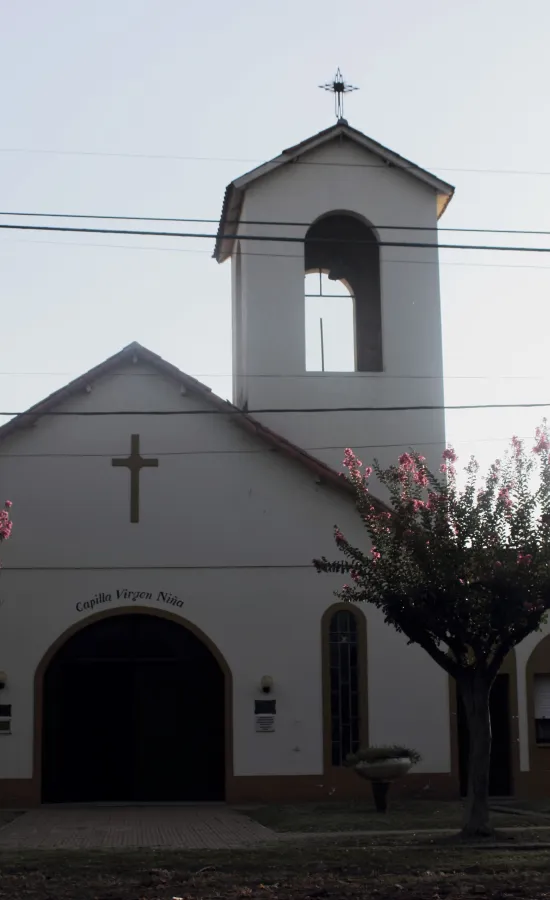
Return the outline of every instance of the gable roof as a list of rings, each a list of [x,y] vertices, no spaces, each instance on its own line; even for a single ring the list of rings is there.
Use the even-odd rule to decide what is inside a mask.
[[[115,354],[20,414],[0,427],[0,442],[9,436],[35,423],[43,414],[51,414],[63,402],[76,396],[87,388],[96,379],[114,372],[121,364],[137,362],[147,363],[190,393],[199,397],[221,413],[226,413],[236,425],[261,440],[272,450],[299,463],[317,478],[319,483],[331,485],[349,496],[354,496],[354,490],[349,482],[342,474],[261,423],[250,415],[228,401],[223,400],[208,387],[137,342],[133,342]],[[374,501],[385,507],[381,502],[373,498]]]
[[[250,171],[232,182],[226,188],[213,257],[220,263],[226,260],[231,254],[240,218],[244,193],[251,184],[289,162],[295,162],[303,155],[339,137],[349,140],[380,158],[384,165],[402,170],[434,190],[437,196],[437,210],[438,218],[443,214],[454,193],[454,187],[352,127],[343,119],[338,123],[295,145],[282,151],[280,155]]]

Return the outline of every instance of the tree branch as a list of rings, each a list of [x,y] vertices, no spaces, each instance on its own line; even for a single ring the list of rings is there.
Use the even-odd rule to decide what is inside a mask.
[[[438,665],[454,678],[459,677],[462,671],[462,667],[436,645],[434,641],[425,634],[414,629],[408,629],[403,626],[403,632],[409,639],[412,643],[416,643],[424,649]]]

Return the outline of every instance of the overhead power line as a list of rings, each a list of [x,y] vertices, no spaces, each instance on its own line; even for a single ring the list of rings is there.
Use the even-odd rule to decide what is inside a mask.
[[[204,449],[173,451],[161,451],[151,450],[147,452],[146,456],[165,457],[196,456],[210,455],[231,456],[265,454],[277,454],[282,452],[275,448],[248,448],[246,449]],[[4,453],[0,451],[0,460],[12,458],[22,459],[93,458],[111,458],[117,455],[118,451],[109,453],[103,452],[91,453],[75,452]],[[413,447],[444,446],[445,441],[433,441],[419,440],[417,441],[404,441],[396,443],[365,445],[353,445],[355,451],[390,449],[398,449],[406,446]],[[448,442],[454,447],[460,444],[495,443],[510,442],[510,437],[474,438]],[[342,450],[342,445],[326,445],[322,446],[301,448],[306,452],[311,453],[336,450]],[[519,436],[520,440],[534,440],[533,435]]]
[[[26,154],[114,158],[198,162],[237,163],[246,163],[258,166],[266,164],[269,160],[258,158],[199,156],[171,154],[156,154],[117,152],[70,150],[35,148],[5,147],[0,149],[0,153],[19,153]],[[476,167],[421,166],[404,163],[399,167],[416,170],[420,168],[424,170],[431,169],[439,171],[479,174],[525,176],[550,176],[550,171],[544,170],[503,169]],[[293,161],[292,165],[330,167],[381,169],[387,171],[389,166],[385,163],[356,163],[332,161],[319,161],[298,159]]]
[[[262,408],[245,411],[230,406],[226,409],[215,408],[207,410],[199,409],[169,410],[89,410],[75,411],[49,410],[43,411],[32,409],[20,412],[10,411],[0,411],[0,416],[12,417],[17,416],[35,418],[45,416],[78,417],[141,416],[194,416],[215,415],[240,416],[266,414],[308,413],[313,414],[318,413],[325,414],[331,412],[392,412],[458,410],[529,408],[543,408],[550,407],[550,402],[467,404],[446,405],[442,404],[428,404],[404,406],[368,406],[328,407]]]
[[[12,224],[0,223],[0,229],[7,230],[108,234],[119,235],[132,235],[146,237],[170,237],[175,238],[216,240],[217,235],[213,233],[179,232],[167,232],[125,229],[103,229],[86,227]],[[427,249],[445,249],[491,251],[518,252],[550,253],[550,247],[532,247],[489,245],[449,244],[422,242],[388,241],[377,241],[378,246]],[[225,239],[280,243],[305,243],[305,238],[287,236],[224,234]],[[358,239],[350,239],[316,238],[315,243],[321,243],[325,242],[371,246],[373,241]]]
[[[377,381],[386,380],[456,381],[545,381],[550,380],[550,375],[535,374],[531,375],[432,375],[412,374],[363,373],[366,377],[370,374]],[[309,371],[305,373],[291,374],[280,374],[262,373],[251,376],[255,379],[291,379],[302,378],[311,379],[315,378],[326,379],[332,375],[341,378],[357,379],[357,371],[333,371],[328,370],[323,372],[319,371]],[[81,376],[82,372],[58,371],[0,371],[0,377],[60,377],[75,378]],[[163,377],[153,372],[114,372],[108,377],[140,378]],[[233,378],[233,372],[205,372],[201,373],[189,372],[190,376],[196,379],[205,378]]]
[[[43,218],[79,219],[92,220],[127,221],[162,222],[167,222],[197,224],[215,224],[219,223],[219,218],[204,218],[114,215],[103,215],[91,214],[15,212],[3,211],[0,216],[14,217]],[[377,230],[390,230],[420,232],[486,233],[491,234],[510,234],[542,236],[550,236],[550,230],[514,229],[505,229],[470,227],[456,227],[397,225],[384,225],[373,223],[371,227]],[[311,222],[251,219],[240,219],[239,224],[244,225],[289,227],[311,227]]]
[[[28,240],[8,239],[0,243],[14,243],[69,247],[76,248],[88,247],[111,250],[116,249],[121,249],[139,252],[159,252],[197,254],[206,254],[211,257],[211,250],[182,247],[167,247],[127,245],[110,243],[80,242],[56,240]],[[550,270],[550,266],[532,264],[490,263],[425,260],[390,259],[385,261],[385,266],[402,264],[447,267],[489,268],[498,269],[515,269]],[[242,250],[241,256],[251,256],[275,258],[298,259],[303,258],[298,254],[276,253],[266,253]]]
[[[260,570],[281,569],[288,570],[307,569],[314,572],[315,568],[312,562],[300,564],[295,563],[283,564],[242,564],[174,565],[149,565],[145,564],[135,565],[113,565],[109,564],[104,566],[99,565],[63,566],[49,565],[45,566],[3,565],[3,571],[38,571],[42,572],[55,571],[138,571],[159,570],[163,571],[172,570],[195,570],[199,571],[218,570]]]

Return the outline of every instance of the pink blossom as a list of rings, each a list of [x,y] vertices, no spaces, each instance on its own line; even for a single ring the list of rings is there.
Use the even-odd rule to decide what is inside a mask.
[[[340,530],[340,529],[336,527],[334,532],[335,540],[338,541],[344,541],[345,539],[343,534]]]
[[[519,551],[517,559],[518,564],[523,565],[530,565],[532,561],[532,554],[524,554]]]
[[[442,458],[447,461],[451,463],[455,463],[457,461],[458,457],[456,453],[451,446],[443,451]]]
[[[346,448],[344,452],[344,460],[343,464],[346,466],[353,465],[357,465],[360,467],[362,464],[360,460],[358,460],[351,448]]]
[[[12,501],[6,499],[5,504],[6,509],[9,509],[13,506]]]
[[[512,500],[510,496],[511,485],[505,485],[499,490],[498,495],[498,500],[502,501],[503,505],[508,509],[512,507]]]
[[[537,427],[535,434],[536,439],[536,443],[532,449],[533,453],[540,455],[541,453],[546,452],[550,449],[550,441],[543,428]]]
[[[348,469],[352,477],[359,475],[359,469],[363,466],[362,461],[358,459],[354,453],[350,448],[346,448],[344,455],[343,465]]]
[[[399,458],[399,465],[405,470],[411,470],[415,469],[415,462],[413,457],[408,453],[403,453]]]
[[[434,510],[437,506],[438,500],[439,498],[437,494],[432,491],[428,491],[428,499],[425,503],[425,508],[429,510]]]
[[[375,561],[381,557],[381,554],[374,547],[371,549],[371,553],[373,560],[374,561]]]
[[[13,524],[9,517],[9,509],[12,505],[11,501],[6,501],[5,508],[0,510],[0,541],[7,540],[11,535]]]
[[[441,463],[439,469],[440,473],[445,474],[447,473],[447,466],[445,463]]]
[[[359,571],[355,570],[354,570],[349,574],[351,574],[351,578],[356,582],[358,582],[360,579],[360,575]]]
[[[502,567],[502,562],[497,560],[496,562],[495,560],[494,566],[495,568],[499,568]]]
[[[414,475],[414,481],[421,486],[424,487],[428,485],[428,478],[426,473],[424,469],[418,469]]]
[[[414,511],[416,512],[420,510],[425,508],[425,504],[422,500],[416,499],[411,500],[411,505]]]

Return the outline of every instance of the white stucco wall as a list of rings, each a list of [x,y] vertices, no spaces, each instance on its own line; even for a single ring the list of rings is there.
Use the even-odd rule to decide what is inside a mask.
[[[258,221],[311,223],[331,210],[358,213],[374,226],[393,225],[394,230],[378,230],[381,241],[435,243],[437,221],[435,192],[405,172],[383,166],[379,158],[349,142],[331,142],[252,184],[246,191],[239,230],[243,237],[241,291],[247,326],[240,346],[245,347],[244,360],[234,360],[235,372],[241,364],[246,371],[242,378],[235,378],[236,403],[247,397],[249,410],[379,406],[439,405],[443,404],[442,349],[438,257],[437,250],[381,246],[381,272],[383,372],[370,374],[305,372],[304,244],[246,240],[247,234],[304,239],[308,226],[245,224]],[[444,441],[444,414],[440,411],[357,413],[262,413],[257,416],[304,447],[315,447],[317,455],[337,466],[341,463],[342,446],[369,447],[365,453],[378,456],[383,463],[393,462],[400,448],[414,446],[423,452],[433,468],[437,468]],[[411,225],[432,230],[413,232],[404,228]]]
[[[319,486],[305,469],[269,451],[220,415],[149,416],[133,415],[102,417],[48,417],[0,444],[0,497],[13,500],[14,535],[1,549],[4,568],[0,574],[0,668],[9,674],[2,701],[13,706],[13,734],[0,737],[0,778],[24,778],[32,776],[33,682],[36,667],[53,642],[78,620],[84,622],[92,611],[81,605],[100,593],[111,594],[110,608],[124,608],[133,602],[117,597],[117,589],[152,593],[152,599],[135,601],[158,610],[158,591],[171,592],[183,601],[183,607],[163,607],[197,626],[216,644],[233,673],[234,765],[235,775],[322,773],[321,619],[342,579],[316,574],[310,565],[313,556],[334,555],[332,528],[335,523],[356,540],[364,539],[351,503],[334,490]],[[447,678],[419,648],[411,648],[370,609],[364,609],[368,622],[369,723],[371,743],[405,741],[424,754],[423,771],[448,772],[450,764]],[[61,408],[65,410],[201,410],[197,401],[151,370],[138,364],[104,379]],[[111,465],[111,457],[128,456],[131,433],[140,433],[142,455],[159,457],[159,467],[141,472],[141,521],[136,526],[129,523],[129,474]],[[274,677],[278,725],[274,734],[255,734],[253,704],[262,674]]]

